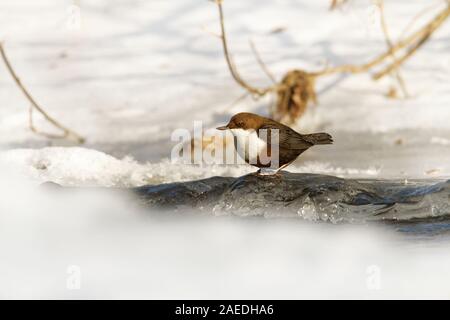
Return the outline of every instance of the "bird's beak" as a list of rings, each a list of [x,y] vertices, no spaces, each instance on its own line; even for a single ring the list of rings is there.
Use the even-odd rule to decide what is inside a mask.
[[[226,125],[222,126],[215,128],[218,130],[227,130],[228,128],[228,126]]]

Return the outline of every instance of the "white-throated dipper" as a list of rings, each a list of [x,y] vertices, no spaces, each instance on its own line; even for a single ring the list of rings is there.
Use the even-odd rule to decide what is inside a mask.
[[[235,138],[234,142],[237,152],[246,162],[259,168],[259,173],[264,174],[273,174],[292,163],[298,156],[309,148],[315,145],[332,144],[333,142],[331,135],[324,133],[300,134],[289,127],[271,119],[267,118],[251,113],[238,113],[232,117],[228,124],[217,128],[219,130],[230,130]]]

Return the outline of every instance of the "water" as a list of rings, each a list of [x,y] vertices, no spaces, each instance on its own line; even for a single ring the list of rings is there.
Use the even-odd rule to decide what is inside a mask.
[[[324,175],[281,172],[283,173],[273,176],[260,176],[252,173],[238,178],[216,177],[195,181],[141,187],[136,189],[141,201],[149,206],[175,210],[181,207],[188,207],[217,215],[260,216],[268,218],[281,217],[294,217],[315,221],[320,220],[335,223],[364,223],[376,221],[386,221],[393,222],[419,220],[427,223],[433,220],[444,218],[450,214],[450,181],[425,180],[404,182],[385,180],[365,180],[345,179]]]

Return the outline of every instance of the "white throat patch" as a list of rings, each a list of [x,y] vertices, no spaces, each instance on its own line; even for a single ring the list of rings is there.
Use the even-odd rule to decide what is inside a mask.
[[[252,164],[257,164],[257,156],[263,152],[266,152],[267,147],[267,143],[263,140],[258,137],[256,130],[251,129],[245,130],[240,128],[238,129],[231,129],[232,134],[236,137],[236,149],[240,157],[246,160]]]

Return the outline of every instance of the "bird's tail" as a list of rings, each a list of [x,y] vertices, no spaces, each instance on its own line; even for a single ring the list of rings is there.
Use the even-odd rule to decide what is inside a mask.
[[[313,134],[308,134],[303,136],[305,139],[306,140],[314,144],[315,145],[332,144],[333,142],[332,136],[327,133],[315,133]]]

